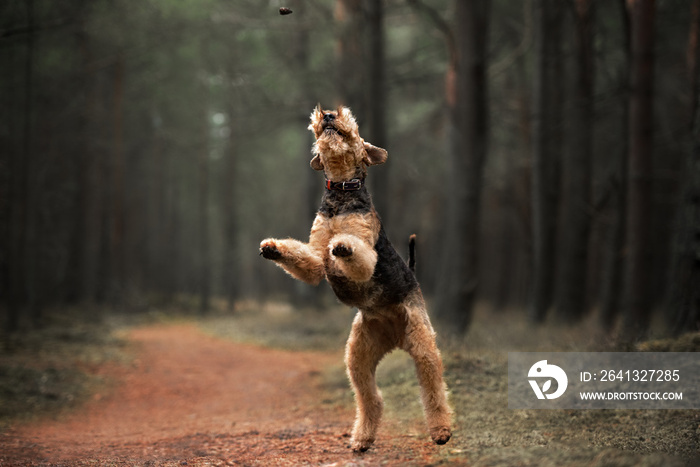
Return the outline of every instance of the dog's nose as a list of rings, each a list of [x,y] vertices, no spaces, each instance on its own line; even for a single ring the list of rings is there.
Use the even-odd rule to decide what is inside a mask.
[[[326,115],[325,113],[323,118],[324,122],[329,122],[335,119],[336,118],[334,114],[328,113]]]

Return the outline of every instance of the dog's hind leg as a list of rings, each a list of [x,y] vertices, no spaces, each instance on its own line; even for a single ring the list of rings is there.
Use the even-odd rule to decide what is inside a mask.
[[[448,405],[446,386],[443,379],[443,366],[440,354],[435,342],[435,335],[424,307],[422,298],[407,307],[408,324],[404,348],[414,360],[421,389],[421,398],[431,437],[436,444],[445,444],[451,438],[451,411]]]
[[[358,312],[354,320],[351,332],[347,344],[345,357],[348,375],[354,390],[357,408],[356,417],[352,433],[351,446],[354,451],[360,452],[367,451],[374,441],[383,411],[383,399],[374,379],[377,366],[382,357],[395,347],[394,343],[381,338],[376,329],[367,323],[361,312]]]

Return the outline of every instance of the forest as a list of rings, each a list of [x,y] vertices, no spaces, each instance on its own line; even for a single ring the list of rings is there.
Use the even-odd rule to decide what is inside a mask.
[[[185,0],[62,0],[7,0],[0,3],[0,289],[3,333],[40,326],[48,309],[96,303],[106,309],[138,313],[163,304],[186,301],[204,315],[217,306],[232,310],[242,301],[288,301],[299,307],[325,308],[336,302],[328,287],[300,285],[259,257],[259,241],[273,234],[306,239],[323,191],[323,177],[309,167],[313,137],[307,129],[309,115],[318,102],[325,108],[351,107],[365,140],[388,150],[388,163],[369,169],[370,192],[392,243],[406,258],[409,234],[417,234],[417,275],[436,320],[459,336],[469,329],[476,306],[495,315],[511,309],[535,323],[596,321],[601,328],[632,342],[653,332],[670,335],[697,330],[700,323],[700,0],[454,0]]]

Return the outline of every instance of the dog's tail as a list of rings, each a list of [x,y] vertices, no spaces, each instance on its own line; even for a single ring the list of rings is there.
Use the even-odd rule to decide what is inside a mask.
[[[417,235],[413,234],[409,236],[409,253],[408,266],[411,271],[415,274],[415,246],[416,236]]]

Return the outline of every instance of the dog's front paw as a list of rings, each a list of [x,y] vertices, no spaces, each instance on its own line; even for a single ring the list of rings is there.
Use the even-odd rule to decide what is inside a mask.
[[[435,443],[439,445],[443,445],[447,443],[450,439],[452,434],[450,428],[442,426],[444,427],[437,427],[430,429],[430,434],[432,439]]]
[[[269,239],[263,241],[260,246],[260,254],[263,258],[271,260],[278,260],[282,257],[282,253],[278,250],[277,246],[273,240]]]
[[[343,257],[343,258],[351,256],[353,252],[352,248],[348,246],[343,243],[337,243],[332,249],[331,251],[334,256],[339,257]]]

